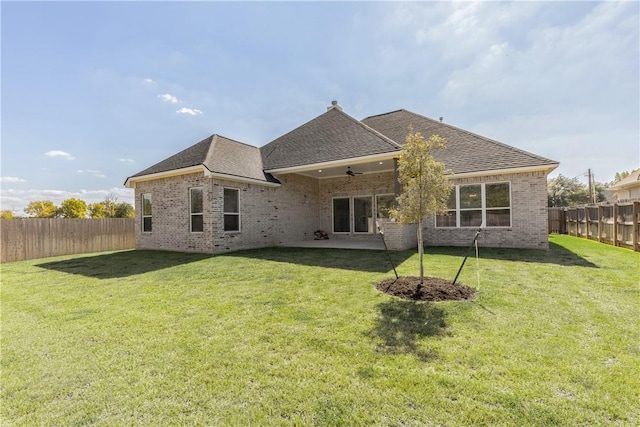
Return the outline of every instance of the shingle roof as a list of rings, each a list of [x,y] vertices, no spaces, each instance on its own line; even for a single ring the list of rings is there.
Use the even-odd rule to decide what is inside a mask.
[[[261,148],[264,169],[268,170],[328,162],[338,160],[398,151],[402,148],[398,144],[343,112],[338,108],[330,108],[328,111],[269,143]]]
[[[610,189],[621,189],[626,187],[640,185],[640,168],[633,171],[626,177],[610,187]]]
[[[427,139],[435,133],[446,139],[448,146],[444,149],[434,151],[433,155],[436,160],[444,163],[449,170],[456,174],[526,167],[545,166],[556,166],[557,162],[516,148],[441,122],[434,120],[403,109],[383,114],[367,117],[361,122],[400,144],[404,145],[406,137],[409,131],[409,126],[413,127],[414,132],[419,132]]]
[[[447,149],[434,151],[434,157],[445,164],[447,168],[456,174],[538,166],[549,167],[557,166],[557,162],[550,160],[406,110],[400,110],[365,118],[361,122],[346,114],[338,107],[332,107],[326,112],[260,148],[229,139],[215,134],[136,174],[128,179],[178,170],[201,165],[213,173],[274,183],[279,183],[272,175],[263,171],[349,159],[401,151],[410,125],[425,137],[438,134],[447,140]]]
[[[259,148],[236,141],[215,134],[134,175],[130,178],[177,170],[195,166],[202,165],[211,172],[232,176],[253,179],[268,182],[278,182],[272,175],[263,172],[260,152]]]

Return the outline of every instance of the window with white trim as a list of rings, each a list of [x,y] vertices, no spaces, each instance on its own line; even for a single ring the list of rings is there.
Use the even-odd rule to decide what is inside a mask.
[[[390,218],[390,212],[395,206],[395,194],[385,194],[381,195],[376,195],[376,218]]]
[[[151,193],[146,193],[142,195],[141,199],[142,207],[141,211],[142,213],[142,232],[152,232],[152,197]]]
[[[456,204],[457,196],[457,186],[450,193],[449,198],[447,202],[447,210],[441,213],[436,216],[436,227],[457,227],[457,208],[456,210],[457,202]]]
[[[453,228],[478,227],[483,224],[487,227],[511,227],[511,199],[509,182],[498,182],[496,183],[487,183],[463,185],[456,186],[449,199],[446,212],[436,215],[436,228]]]
[[[373,226],[373,205],[371,196],[355,196],[353,199],[354,221],[354,232],[359,233],[372,233],[374,229]]]
[[[224,220],[224,232],[240,232],[240,213],[239,190],[234,188],[224,188],[223,214]]]
[[[342,198],[333,198],[333,233],[349,233],[351,230],[350,224],[351,226],[350,215],[351,211],[350,206],[350,198],[346,197]]]
[[[190,232],[203,232],[203,191],[202,187],[196,187],[194,188],[190,188]]]

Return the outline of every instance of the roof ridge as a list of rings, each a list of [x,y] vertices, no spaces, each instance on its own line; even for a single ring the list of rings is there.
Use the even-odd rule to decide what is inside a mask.
[[[363,121],[371,118],[378,117],[395,113],[402,111],[407,111],[409,110],[401,109],[397,109],[399,110],[395,110],[388,112],[379,114],[366,117],[362,119]]]
[[[218,134],[214,134],[211,136],[214,136],[225,139],[232,142],[247,146],[253,148],[259,149],[261,147],[258,147],[252,144],[247,143],[230,138],[223,135]]]
[[[393,147],[401,149],[402,147],[397,143],[391,139],[374,129],[370,127],[358,120],[346,113],[340,109],[335,109],[337,111],[356,123],[362,127],[367,131],[374,134]]]

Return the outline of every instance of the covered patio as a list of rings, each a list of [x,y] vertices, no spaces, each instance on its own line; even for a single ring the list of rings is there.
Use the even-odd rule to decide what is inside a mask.
[[[382,240],[373,240],[361,241],[342,239],[330,239],[326,240],[309,240],[283,243],[278,246],[284,247],[315,248],[351,249],[368,250],[384,250],[385,248]]]

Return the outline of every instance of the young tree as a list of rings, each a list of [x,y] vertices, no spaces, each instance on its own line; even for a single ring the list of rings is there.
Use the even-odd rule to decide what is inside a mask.
[[[60,213],[62,217],[67,218],[86,218],[87,214],[87,205],[85,201],[79,199],[71,198],[63,201],[60,208]]]
[[[424,275],[423,258],[424,254],[423,237],[423,222],[431,216],[446,209],[451,187],[446,175],[447,171],[444,164],[435,160],[432,155],[432,150],[445,148],[446,140],[438,135],[433,135],[426,141],[419,132],[414,133],[411,127],[398,162],[398,178],[402,188],[402,192],[397,199],[397,208],[392,210],[392,215],[400,224],[411,224],[418,223],[417,233],[420,270],[420,287],[424,281]]]
[[[51,200],[43,200],[41,201],[36,201],[30,202],[28,206],[23,210],[27,215],[31,217],[42,218],[53,218],[58,216],[58,209]]]

